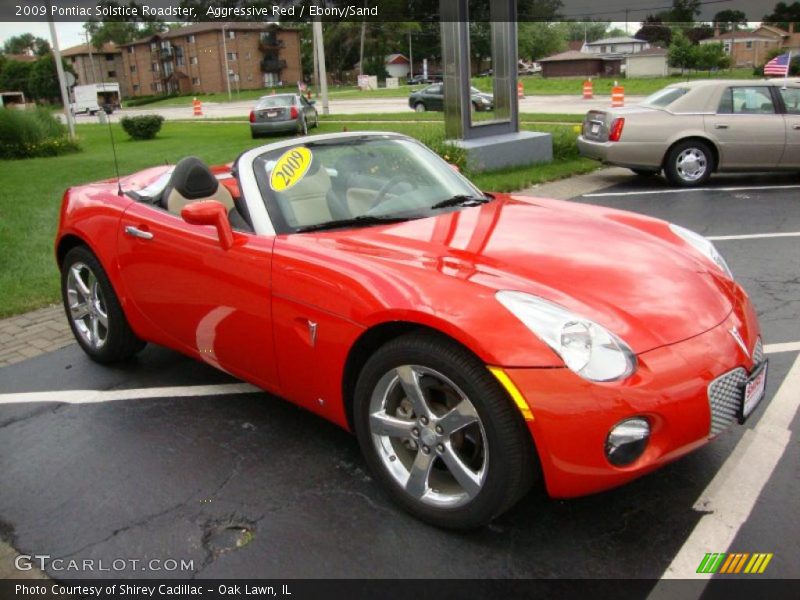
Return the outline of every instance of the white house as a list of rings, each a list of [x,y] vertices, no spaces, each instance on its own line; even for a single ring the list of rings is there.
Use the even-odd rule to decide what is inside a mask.
[[[638,53],[651,47],[648,41],[630,37],[612,37],[584,43],[581,52],[600,55],[628,55]]]
[[[657,77],[669,75],[669,70],[667,58],[667,50],[662,48],[653,47],[631,55],[626,57],[626,77]]]
[[[403,78],[407,76],[410,70],[409,62],[408,58],[401,54],[395,53],[396,54],[391,54],[385,57],[385,67],[389,77]]]

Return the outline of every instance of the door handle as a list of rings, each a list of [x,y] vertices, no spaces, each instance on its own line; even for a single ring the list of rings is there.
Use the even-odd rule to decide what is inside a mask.
[[[716,124],[715,123],[715,128],[718,129],[728,129],[728,124],[720,123]]]
[[[151,240],[154,236],[152,233],[145,231],[139,229],[133,226],[126,226],[124,230],[128,235],[146,240]]]

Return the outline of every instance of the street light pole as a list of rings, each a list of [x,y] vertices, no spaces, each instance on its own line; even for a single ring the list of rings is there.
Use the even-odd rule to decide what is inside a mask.
[[[72,113],[70,109],[69,97],[66,84],[65,77],[60,50],[50,7],[50,2],[48,1],[48,13],[51,15],[48,21],[54,58],[56,62],[56,67],[63,106],[69,133],[70,140],[75,140],[75,127]]]
[[[323,115],[329,115],[328,95],[324,43],[322,29],[322,22],[318,19],[313,20],[313,32],[316,43],[317,53],[317,58],[319,71],[320,85],[322,95]]]
[[[226,38],[226,31],[227,24],[223,24],[222,30],[224,61],[225,78],[229,103],[232,99],[230,81],[230,75],[228,61],[228,56]]]

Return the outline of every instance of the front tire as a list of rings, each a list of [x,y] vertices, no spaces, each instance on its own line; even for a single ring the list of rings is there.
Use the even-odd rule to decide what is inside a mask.
[[[411,333],[392,340],[375,352],[363,368],[355,389],[354,422],[359,443],[371,472],[383,483],[389,494],[399,505],[418,518],[433,525],[453,529],[470,529],[485,525],[517,502],[529,489],[534,479],[536,461],[531,438],[522,418],[505,391],[479,359],[449,338],[427,333]]]
[[[418,102],[414,107],[415,112],[420,113],[426,112],[426,108],[423,102]]]
[[[701,185],[708,180],[715,167],[714,155],[707,143],[699,140],[685,140],[672,147],[668,154],[664,168],[665,175],[672,185],[683,187],[693,187]]]
[[[129,325],[115,292],[104,270],[92,252],[84,246],[79,246],[69,250],[62,263],[61,275],[63,303],[68,321],[76,340],[89,357],[99,363],[111,363],[132,357],[145,346],[145,342],[136,337]]]

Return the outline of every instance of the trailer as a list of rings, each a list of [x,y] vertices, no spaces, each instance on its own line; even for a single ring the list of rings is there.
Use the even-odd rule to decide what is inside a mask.
[[[101,110],[104,110],[107,114],[111,114],[115,108],[121,108],[121,101],[120,88],[118,83],[95,83],[97,84],[79,85],[73,87],[73,95],[74,101],[71,105],[73,114],[87,114],[94,115]]]

